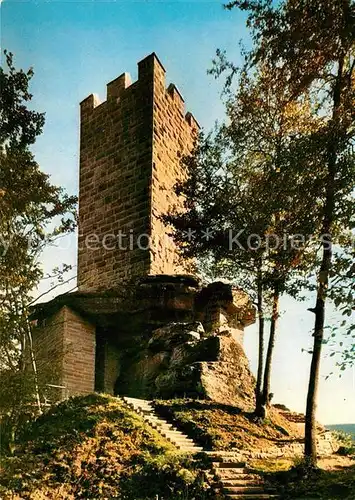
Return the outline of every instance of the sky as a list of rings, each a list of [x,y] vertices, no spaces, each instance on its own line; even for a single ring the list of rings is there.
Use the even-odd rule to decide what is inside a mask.
[[[223,119],[224,108],[220,96],[223,80],[216,81],[208,72],[217,48],[225,49],[230,60],[239,61],[239,40],[248,45],[248,35],[245,25],[245,17],[237,11],[224,11],[221,1],[102,1],[30,1],[2,0],[1,5],[1,47],[14,53],[16,68],[34,68],[35,74],[31,86],[33,109],[46,112],[46,122],[43,133],[33,148],[36,158],[42,169],[50,175],[53,183],[62,186],[71,194],[78,193],[79,102],[92,93],[97,93],[105,101],[106,84],[125,71],[130,73],[134,81],[137,76],[136,63],[152,52],[156,52],[167,71],[167,84],[174,81],[184,97],[187,110],[191,111],[205,130],[209,130],[217,120]],[[282,403],[296,411],[304,412],[311,356],[305,352],[312,344],[311,333],[314,317],[306,308],[314,306],[314,297],[302,304],[286,297],[281,302],[282,312],[275,351],[271,386],[275,402]],[[322,364],[317,418],[324,424],[343,423],[355,423],[355,369],[349,369],[340,376],[329,346],[325,346]],[[61,241],[60,246],[48,250],[43,257],[44,268],[48,270],[62,262],[76,265],[76,237],[72,236]],[[255,373],[257,356],[257,329],[255,325],[245,330],[245,349]],[[338,319],[336,311],[332,310],[327,315],[328,325]]]

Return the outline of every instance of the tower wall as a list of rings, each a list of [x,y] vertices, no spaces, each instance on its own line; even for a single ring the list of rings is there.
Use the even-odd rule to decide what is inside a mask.
[[[96,344],[95,327],[67,306],[65,306],[53,314],[49,314],[45,320],[40,321],[38,326],[33,329],[33,347],[36,361],[40,390],[51,402],[77,394],[86,394],[94,391],[95,371],[95,348]]]
[[[72,395],[92,393],[95,389],[95,351],[96,343],[95,326],[90,323],[68,307],[64,307],[64,315],[65,321],[63,335],[63,345],[64,349],[63,364],[63,384],[66,388],[67,395]]]
[[[152,185],[152,209],[151,227],[153,239],[150,274],[159,274],[190,273],[189,262],[181,259],[173,241],[167,234],[172,230],[167,228],[159,216],[167,213],[172,206],[181,206],[182,200],[178,198],[174,190],[174,185],[186,176],[181,164],[181,157],[191,152],[199,127],[191,113],[185,113],[184,100],[174,84],[169,85],[166,90],[164,80],[156,78],[155,82],[153,120],[153,162]]]
[[[123,74],[107,85],[107,100],[101,104],[93,94],[84,100],[81,105],[78,266],[78,286],[80,290],[101,290],[115,288],[124,280],[150,274],[171,274],[187,271],[186,267],[178,263],[178,253],[172,240],[166,235],[168,231],[158,217],[172,206],[180,203],[173,191],[173,186],[183,175],[179,157],[179,153],[187,153],[191,150],[194,136],[198,127],[191,114],[185,115],[183,100],[174,86],[165,87],[165,70],[154,53],[138,63],[138,80],[132,85],[128,74]],[[151,242],[148,249],[148,234]]]

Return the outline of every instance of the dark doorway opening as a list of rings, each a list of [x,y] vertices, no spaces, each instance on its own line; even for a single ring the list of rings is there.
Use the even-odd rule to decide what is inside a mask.
[[[95,366],[95,392],[104,392],[105,388],[105,368],[106,346],[106,337],[103,332],[98,329],[96,331],[96,343]]]

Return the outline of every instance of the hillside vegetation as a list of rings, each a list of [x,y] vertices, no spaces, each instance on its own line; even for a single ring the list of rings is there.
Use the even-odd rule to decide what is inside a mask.
[[[314,500],[318,499],[323,500],[353,500],[355,497],[355,463],[354,459],[342,457],[337,458],[333,457],[328,459],[319,460],[319,468],[311,473],[303,474],[301,467],[294,467],[288,470],[273,473],[265,476],[277,490],[283,499],[288,500],[295,499]]]
[[[47,412],[22,430],[13,456],[3,456],[0,471],[0,500],[119,499],[137,500],[216,499],[218,494],[213,492],[206,479],[206,472],[209,468],[207,457],[198,459],[180,455],[174,447],[120,400],[109,396],[93,394],[88,396],[72,398],[53,407]],[[264,450],[276,443],[298,440],[296,427],[275,410],[271,410],[269,420],[260,424],[253,421],[251,415],[233,407],[206,401],[181,400],[155,402],[157,409],[202,444],[217,450],[225,449]],[[277,488],[282,498],[318,498],[324,500],[355,499],[354,460],[350,457],[338,457],[334,456],[319,464],[323,468],[308,478],[300,475],[294,458],[278,460],[251,460],[249,465]]]
[[[271,407],[268,419],[261,425],[255,422],[253,413],[249,413],[230,405],[224,405],[210,401],[174,399],[176,400],[160,400],[155,402],[156,411],[185,432],[197,442],[208,449],[217,450],[229,450],[233,449],[246,450],[260,450],[267,451],[267,449],[280,443],[300,441],[302,437],[300,432],[296,425],[286,419],[275,409]]]
[[[142,418],[126,407],[120,400],[107,396],[93,394],[85,397],[75,397],[55,406],[23,430],[21,438],[13,456],[3,457],[0,472],[0,499],[17,499],[45,500],[52,499],[132,499],[136,500],[155,499],[158,494],[160,500],[169,499],[212,498],[212,493],[204,479],[203,464],[177,454],[174,447],[144,422]]]

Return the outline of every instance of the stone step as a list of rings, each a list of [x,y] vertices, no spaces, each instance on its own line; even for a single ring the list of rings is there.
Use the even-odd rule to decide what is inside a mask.
[[[231,472],[231,469],[229,469],[225,471],[227,472],[225,473],[230,473],[226,479],[225,478],[226,481],[235,482],[241,481],[256,480],[263,480],[263,478],[258,474],[253,473],[249,472],[243,473],[235,473]],[[220,470],[219,472],[217,468],[217,475],[220,476]]]
[[[184,436],[176,435],[162,431],[160,433],[164,436],[169,439],[172,439],[178,442],[183,442],[188,443],[199,446],[192,440]]]
[[[152,422],[148,420],[147,419],[147,423],[160,432],[163,431],[171,431],[175,429],[171,426],[162,425]]]
[[[139,401],[127,398],[123,398],[126,403],[134,406],[137,407],[153,408],[153,406],[151,403],[142,401]]]
[[[172,438],[167,438],[171,443],[178,447],[195,447],[200,448],[193,443],[186,441],[179,441],[175,440]]]
[[[263,487],[257,486],[241,486],[225,487],[223,484],[223,490],[227,493],[243,493],[241,494],[250,493],[261,493],[261,494],[265,493],[265,489]]]
[[[144,412],[148,412],[152,413],[154,411],[153,408],[142,406],[135,405],[131,404],[130,406],[136,410],[139,411]]]
[[[131,408],[135,410],[138,413],[144,416],[148,416],[151,415],[152,411],[153,410],[148,409],[136,408],[132,406]]]
[[[243,500],[241,499],[250,500],[263,500],[276,499],[281,498],[277,495],[272,495],[265,493],[256,493],[258,494],[252,493],[245,493],[237,494],[239,493],[235,493],[231,494],[225,494],[226,498],[233,499],[238,499]]]
[[[195,455],[197,453],[202,453],[200,452],[202,451],[197,448],[193,448],[181,447],[177,446],[177,449],[183,453],[188,453],[192,455]]]
[[[131,404],[133,404],[139,406],[153,407],[152,403],[148,401],[140,400],[132,398],[124,397],[125,401]]]
[[[183,453],[195,454],[200,453],[204,450],[197,448],[178,447],[177,445],[178,450],[182,452]]]
[[[160,433],[168,437],[174,437],[175,439],[179,439],[186,440],[190,442],[194,442],[193,440],[184,435],[176,433],[175,432],[171,430],[167,430],[161,429]]]
[[[215,457],[217,461],[224,457],[229,459],[232,458],[232,459],[236,457],[237,455],[239,456],[240,454],[241,453],[236,450],[230,450],[232,451],[221,450],[221,451],[215,450],[211,450],[207,452],[212,458]]]
[[[151,413],[151,414],[145,418],[149,418],[155,421],[163,422],[167,423],[166,420],[156,415],[152,412]],[[169,425],[171,425],[170,423]]]
[[[129,399],[131,398],[127,398],[123,397],[124,401],[132,407],[142,409],[154,411],[154,407],[148,402],[141,401],[137,400]]]
[[[247,475],[248,473],[247,469],[241,468],[230,468],[232,467],[227,468],[213,467],[213,471],[217,474],[221,476],[224,475],[232,476],[233,477],[241,475]]]
[[[182,450],[186,450],[190,451],[192,450],[197,453],[203,451],[202,449],[198,447],[192,446],[176,443],[172,443],[177,449]]]
[[[184,434],[179,431],[173,430],[167,430],[163,429],[162,432],[165,435],[174,436],[178,438],[182,438],[190,440],[192,442],[194,441],[190,438],[189,438]]]
[[[167,435],[169,434],[162,433],[167,439],[172,440],[178,443],[190,445],[195,445],[194,441],[184,437],[178,437],[171,435]]]
[[[201,448],[192,441],[190,441],[183,439],[175,439],[174,437],[168,436],[163,436],[167,439],[177,445],[184,446],[195,446]]]
[[[164,425],[160,425],[156,423],[147,421],[151,426],[159,430],[159,432],[171,432],[175,429],[173,427],[169,427]]]
[[[179,448],[189,449],[193,449],[201,451],[202,449],[203,448],[194,445],[188,444],[177,443],[176,446]]]
[[[151,404],[151,402],[150,400],[146,400],[139,398],[132,397],[128,396],[123,396],[123,399],[127,401],[137,402],[138,403],[142,403]]]
[[[130,407],[136,411],[143,412],[152,412],[153,410],[152,408],[139,406],[129,402],[126,402]]]
[[[226,487],[243,486],[247,486],[249,485],[253,486],[264,485],[264,483],[262,479],[258,477],[252,478],[247,477],[249,478],[243,479],[223,479],[219,481]]]
[[[126,404],[130,406],[135,412],[142,414],[145,421],[147,423],[178,448],[181,452],[192,454],[202,452],[203,448],[195,444],[195,442],[185,434],[175,428],[165,420],[159,416],[155,414],[155,410],[150,401],[133,398],[126,396],[122,398]]]
[[[189,450],[193,450],[197,452],[199,452],[203,450],[199,447],[179,444],[174,445],[179,449]]]
[[[163,425],[170,428],[173,428],[173,425],[169,423],[164,420],[154,417],[156,416],[151,415],[147,415],[144,419],[152,423],[154,423],[158,425]]]
[[[154,425],[158,427],[162,427],[168,429],[175,429],[172,424],[169,424],[163,421],[159,421],[155,419],[151,419],[149,416],[144,419],[152,425]]]
[[[156,421],[165,422],[167,423],[166,420],[154,414],[154,412],[151,412],[149,416],[145,417],[147,418],[151,418],[151,419]]]
[[[186,436],[186,434],[174,427],[173,426],[172,430],[166,431],[169,432],[174,432],[175,434],[182,435]]]
[[[212,464],[214,467],[223,468],[245,468],[245,462],[234,462],[230,461],[226,462],[224,461],[215,461],[217,462],[212,462]]]

